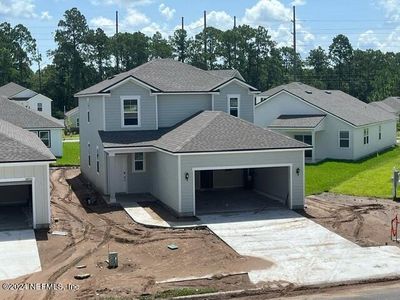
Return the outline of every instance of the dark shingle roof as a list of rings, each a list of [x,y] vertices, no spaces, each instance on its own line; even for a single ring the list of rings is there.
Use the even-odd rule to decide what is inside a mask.
[[[267,127],[279,128],[277,127],[286,128],[314,128],[320,124],[322,120],[327,116],[325,115],[281,115],[275,120]]]
[[[51,161],[56,160],[54,156],[38,137],[37,135],[3,120],[0,119],[0,163],[13,162],[42,161]]]
[[[270,130],[262,128],[241,119],[231,116],[227,113],[215,111],[205,111],[195,115],[171,128],[167,128],[151,131],[132,131],[106,132],[100,131],[99,134],[105,148],[122,147],[136,147],[151,146],[174,153],[188,153],[205,152],[259,150],[307,148],[310,146]]]
[[[160,92],[209,92],[233,78],[238,78],[238,80],[243,80],[236,76],[238,72],[235,70],[228,70],[231,77],[224,77],[229,75],[226,71],[222,77],[220,71],[218,75],[172,59],[157,59],[148,62],[129,71],[121,73],[109,79],[103,81],[77,93],[75,96],[82,96],[90,94],[95,94],[102,93],[107,89],[127,78],[132,77],[149,86],[155,91]],[[252,88],[256,91],[258,89]]]
[[[377,101],[369,103],[369,105],[385,110],[387,112],[395,114],[398,112],[393,108],[387,104],[382,101]]]
[[[380,102],[382,102],[394,109],[397,112],[395,113],[399,113],[400,111],[400,97],[389,97]]]
[[[23,106],[8,100],[7,98],[0,96],[0,118],[13,124],[20,127],[28,129],[31,128],[62,128],[64,127],[60,121],[48,115],[33,111],[24,107]]]
[[[11,83],[7,83],[7,84],[0,87],[0,96],[10,97],[15,95],[27,89],[13,82],[9,82]]]
[[[360,126],[390,120],[394,120],[397,118],[392,114],[369,105],[350,95],[338,90],[327,91],[318,89],[308,85],[296,82],[294,82],[273,88],[258,95],[264,100],[257,105],[262,105],[265,100],[281,91],[285,91],[294,95],[315,106],[320,109],[356,126]]]
[[[211,74],[225,79],[236,78],[237,78],[244,81],[244,79],[238,70],[234,69],[225,69],[221,70],[210,70],[206,71],[206,72]]]

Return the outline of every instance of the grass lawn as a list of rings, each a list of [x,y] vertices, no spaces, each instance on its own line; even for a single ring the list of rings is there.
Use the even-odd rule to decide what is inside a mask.
[[[79,134],[74,134],[70,135],[63,135],[63,140],[75,140],[79,139]]]
[[[77,142],[66,142],[68,143],[63,143],[63,156],[62,158],[58,158],[56,164],[53,164],[53,166],[72,166],[79,165],[80,163],[80,144]]]
[[[327,191],[337,193],[359,196],[365,196],[391,198],[391,180],[393,167],[400,168],[400,148],[397,147],[374,157],[357,162],[328,161],[315,165],[306,165],[306,195],[321,193]]]

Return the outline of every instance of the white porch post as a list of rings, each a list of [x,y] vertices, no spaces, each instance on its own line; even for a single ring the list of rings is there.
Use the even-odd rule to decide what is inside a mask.
[[[112,178],[113,178],[115,167],[115,153],[110,153],[108,157],[109,161],[108,168],[108,182],[110,198],[110,203],[116,203],[116,193]]]
[[[312,161],[314,164],[315,160],[315,148],[316,144],[315,137],[315,132],[316,131],[312,130],[312,147],[313,145],[312,152]]]

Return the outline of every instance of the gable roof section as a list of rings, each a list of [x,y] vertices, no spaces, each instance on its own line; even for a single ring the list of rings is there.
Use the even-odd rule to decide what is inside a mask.
[[[227,113],[216,111],[204,111],[174,126],[174,127],[151,131],[138,131],[108,132],[100,131],[99,134],[105,148],[134,147],[153,147],[173,153],[188,153],[234,151],[245,151],[287,149],[298,149],[309,148],[310,146],[281,134],[257,126],[241,119],[231,116]]]
[[[393,114],[392,114],[367,104],[350,95],[338,90],[325,91],[299,82],[288,83],[271,89],[258,95],[263,100],[256,105],[259,106],[263,104],[270,98],[283,91],[295,96],[321,110],[355,126],[360,126],[397,119]]]
[[[65,113],[65,116],[70,116],[76,113],[79,113],[79,106],[76,107],[70,110]]]
[[[206,72],[219,77],[226,79],[237,78],[244,81],[244,79],[238,70],[234,69],[224,69],[220,70],[207,70]]]
[[[36,135],[26,130],[0,119],[0,163],[19,162],[48,161],[54,161],[55,157]]]
[[[278,118],[273,121],[271,125],[267,127],[274,128],[314,128],[316,127],[325,119],[326,115],[280,115]]]
[[[148,62],[129,71],[121,73],[81,91],[74,95],[78,97],[88,95],[105,93],[111,88],[129,78],[131,78],[146,86],[153,91],[157,92],[166,93],[204,92],[212,92],[217,87],[234,78],[244,82],[240,74],[235,70],[224,70],[224,72],[209,72],[181,62],[171,59],[157,59]],[[251,87],[255,91],[258,89]]]
[[[61,121],[54,118],[45,114],[30,110],[18,104],[8,100],[7,98],[0,96],[0,119],[2,119],[17,126],[27,129],[54,128],[62,128],[64,127]]]
[[[4,96],[8,98],[13,96],[27,89],[13,82],[10,82],[0,87],[0,96]]]
[[[384,103],[392,108],[398,113],[400,112],[400,97],[388,97],[382,101],[380,101]]]
[[[395,114],[399,112],[397,111],[393,108],[384,102],[382,101],[376,101],[374,102],[369,103],[369,105],[385,110],[387,112]]]

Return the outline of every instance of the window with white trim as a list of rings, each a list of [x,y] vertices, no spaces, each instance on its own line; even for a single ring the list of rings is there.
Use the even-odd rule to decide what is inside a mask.
[[[43,111],[43,107],[42,103],[37,103],[37,111],[38,111],[42,112]]]
[[[88,165],[90,168],[91,164],[91,150],[90,143],[88,143],[87,147],[88,155],[87,153]]]
[[[139,126],[139,98],[131,97],[124,97],[126,98],[122,98],[122,125],[125,126]]]
[[[339,147],[342,148],[349,148],[350,146],[350,136],[349,131],[340,131],[339,134]]]
[[[99,154],[99,149],[97,145],[96,147],[96,170],[98,174],[100,170]]]
[[[364,129],[363,139],[364,145],[369,144],[369,129],[367,128]]]
[[[307,135],[296,135],[293,137],[297,140],[312,146],[313,145],[312,136],[313,135],[309,135],[305,134]],[[312,156],[312,150],[306,150],[305,153],[305,157],[307,158],[311,158]]]
[[[51,138],[50,131],[48,130],[32,130],[31,132],[35,133],[48,148],[52,147],[51,146]]]
[[[378,139],[381,140],[382,138],[382,128],[380,124],[379,126]]]
[[[235,95],[236,96],[229,96],[228,99],[229,114],[236,117],[239,117],[239,105],[240,99],[239,101],[239,96]]]
[[[142,152],[136,152],[135,154],[134,152],[133,163],[133,172],[144,172],[145,170],[145,154]]]

